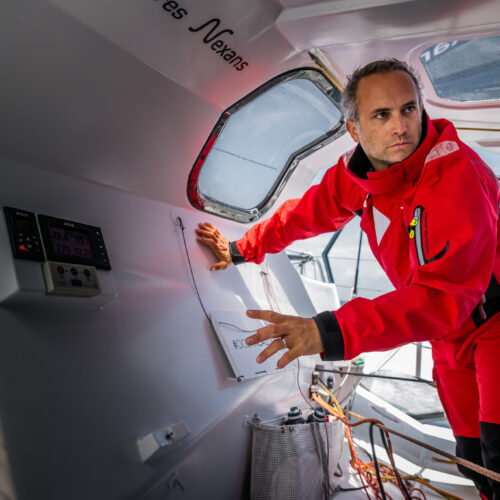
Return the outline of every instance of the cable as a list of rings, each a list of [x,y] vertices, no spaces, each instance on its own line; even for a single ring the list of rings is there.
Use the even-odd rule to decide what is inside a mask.
[[[403,482],[398,470],[396,467],[393,454],[392,445],[388,433],[384,433],[383,429],[379,429],[381,439],[387,454],[391,463],[392,469],[396,477],[398,485],[404,496],[407,500],[412,500],[411,496]]]
[[[384,375],[380,375],[372,373],[369,374],[338,370],[321,368],[316,367],[315,370],[321,372],[336,373],[346,375],[352,375],[358,377],[366,377],[388,379],[395,380],[399,380],[412,382],[425,383],[434,387],[435,387],[435,382],[429,380],[418,378],[410,378],[391,376]]]
[[[373,460],[375,468],[377,480],[379,484],[380,490],[381,495],[383,500],[387,500],[387,496],[386,496],[383,484],[380,473],[380,469],[377,458],[375,448],[374,442],[373,433],[374,422],[370,422],[369,435],[372,451]]]
[[[297,359],[297,374],[296,379],[298,388],[304,400],[308,406],[312,409],[313,409],[313,406],[310,402],[305,396],[300,385],[299,377],[300,369],[300,362],[298,357]]]
[[[401,350],[402,346],[400,347],[398,347],[395,351],[391,353],[391,355],[386,358],[376,369],[371,372],[371,373],[375,374],[379,372],[391,359],[393,359],[396,354]]]
[[[195,277],[194,276],[193,270],[185,237],[184,230],[185,232],[185,227],[183,223],[181,218],[178,216],[176,219],[178,223],[178,227],[181,229],[182,239],[183,237],[184,246],[192,279],[199,302],[205,315],[208,320],[210,325],[212,325],[210,318],[205,308],[198,289]]]
[[[354,487],[345,488],[338,486],[336,489],[336,491],[344,492],[357,491],[362,489],[366,489],[366,486]]]
[[[249,330],[243,329],[240,327],[231,323],[219,321],[218,322],[219,325],[223,325],[231,327],[241,332],[246,333],[254,333],[258,330],[252,329],[254,330]]]
[[[343,416],[344,414],[342,409],[340,405],[337,400],[333,394],[326,386],[322,381],[320,385],[323,387],[323,388],[330,396],[340,414]]]
[[[459,457],[454,456],[444,451],[427,444],[387,427],[377,419],[371,418],[364,418],[353,412],[347,412],[358,419],[360,419],[356,422],[350,422],[334,408],[323,400],[319,395],[313,394],[312,399],[322,406],[346,425],[346,429],[358,426],[363,424],[372,422],[386,433],[390,433],[428,450],[452,460],[493,480],[500,481],[500,474],[494,471],[490,470]],[[423,484],[449,499],[455,499],[460,500],[459,498],[432,486],[424,479],[409,475],[403,478],[410,479]],[[394,479],[396,478],[388,477],[386,479]]]
[[[375,454],[373,458],[366,452],[372,463],[368,464],[361,461],[355,450],[350,428],[359,425],[360,422],[352,424],[334,408],[323,401],[321,397],[313,394],[313,399],[327,410],[346,424],[346,433],[352,458],[351,464],[357,471],[363,484],[367,484],[374,492],[376,499],[386,500],[391,500],[391,496],[384,492],[382,494],[383,488],[381,485],[383,481],[390,481],[395,483],[399,486],[394,470],[383,464],[379,464]],[[380,422],[374,419],[363,419],[363,422],[373,422],[377,427]],[[379,469],[379,478],[377,475],[376,469],[377,465]],[[389,453],[392,453],[392,448],[388,446]],[[383,468],[384,474],[380,474]],[[425,499],[425,495],[422,492],[422,495]],[[413,478],[413,476],[408,476],[408,478]],[[365,492],[369,498],[367,490]],[[372,479],[377,478],[376,482]]]

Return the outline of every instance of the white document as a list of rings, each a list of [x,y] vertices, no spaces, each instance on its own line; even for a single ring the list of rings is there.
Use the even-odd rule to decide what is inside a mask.
[[[246,316],[245,312],[233,311],[214,311],[211,316],[212,323],[227,356],[236,378],[239,381],[245,380],[282,371],[277,368],[277,362],[286,350],[280,350],[264,362],[260,364],[256,362],[257,356],[275,339],[270,339],[256,345],[249,346],[245,344],[245,339],[256,332],[260,328],[268,324],[261,320],[252,319]],[[288,365],[285,369],[295,368],[296,364],[296,360]]]

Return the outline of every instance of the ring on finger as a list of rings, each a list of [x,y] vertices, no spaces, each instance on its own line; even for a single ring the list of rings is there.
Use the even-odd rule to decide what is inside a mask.
[[[287,344],[285,338],[283,337],[281,337],[281,339],[283,343],[283,348],[287,349],[285,348],[287,348]]]

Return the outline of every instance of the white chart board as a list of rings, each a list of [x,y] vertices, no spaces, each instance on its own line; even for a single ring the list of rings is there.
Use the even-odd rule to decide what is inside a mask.
[[[279,351],[264,362],[259,364],[256,361],[258,354],[275,339],[271,339],[253,346],[248,346],[244,343],[246,338],[256,332],[256,330],[268,324],[261,320],[257,320],[247,317],[244,311],[214,311],[211,315],[211,320],[215,330],[229,361],[234,373],[236,380],[241,381],[250,379],[278,372],[283,370],[277,369],[277,362],[286,351],[282,350]],[[285,369],[295,368],[296,360],[288,365]]]

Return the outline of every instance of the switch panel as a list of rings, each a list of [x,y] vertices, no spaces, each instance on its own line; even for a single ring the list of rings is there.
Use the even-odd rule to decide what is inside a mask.
[[[87,297],[92,297],[97,295],[101,292],[98,280],[96,267],[48,261],[42,265],[48,295],[57,295]]]
[[[23,210],[10,207],[4,207],[4,213],[14,258],[39,261],[45,261],[39,232],[34,213]]]

